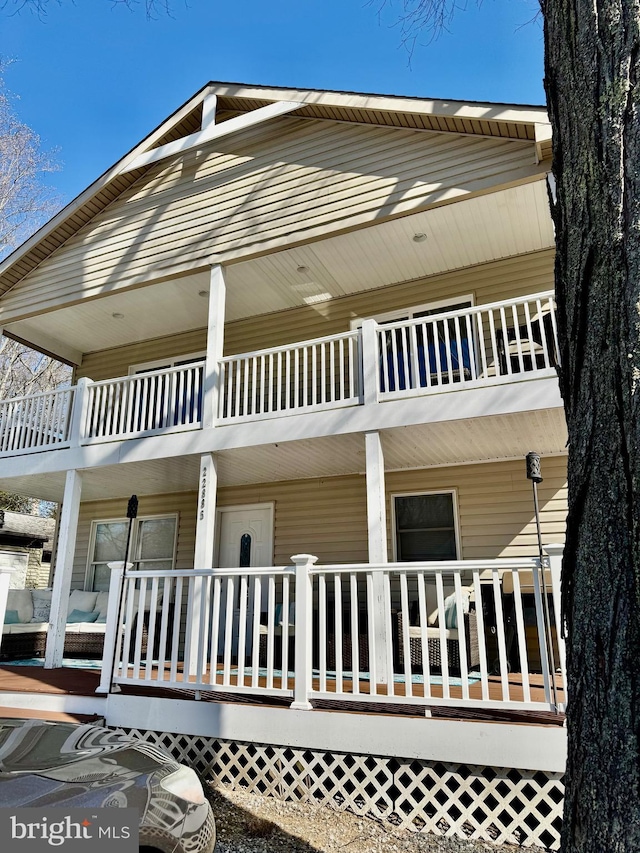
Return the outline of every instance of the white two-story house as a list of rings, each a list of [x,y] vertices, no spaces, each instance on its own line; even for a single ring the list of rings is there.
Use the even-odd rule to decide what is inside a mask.
[[[511,768],[529,785],[537,772],[553,790],[561,773],[564,731],[557,726],[509,724],[508,712],[561,715],[563,708],[562,651],[553,604],[566,512],[566,429],[556,374],[558,348],[553,283],[554,234],[547,201],[551,130],[543,108],[213,83],[206,86],[0,265],[0,325],[5,333],[74,366],[73,387],[0,404],[0,488],[61,503],[45,666],[62,666],[69,590],[109,594],[101,688],[107,722],[221,742],[381,756],[419,763]],[[423,816],[423,825],[474,823],[478,837],[511,838],[530,811],[514,807],[504,826],[487,805],[488,818]],[[542,543],[550,546],[541,565],[532,491],[523,460],[530,450],[541,454],[544,480],[537,485]],[[557,843],[558,802],[552,809],[524,839]],[[458,720],[469,711],[500,712],[503,725]],[[399,714],[389,734],[389,713],[418,708],[423,718]],[[137,517],[127,519],[128,499],[136,494]],[[234,696],[266,705],[233,705]]]

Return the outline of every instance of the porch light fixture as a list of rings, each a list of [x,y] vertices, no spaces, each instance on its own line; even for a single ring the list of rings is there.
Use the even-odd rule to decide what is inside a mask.
[[[209,291],[207,290],[200,290],[198,293],[199,296],[203,298],[208,297],[209,293]]]
[[[123,319],[125,315],[119,312],[114,312],[112,315],[113,318],[118,320]]]
[[[301,265],[297,267],[297,272],[302,275],[304,275],[308,273],[309,272],[309,268],[305,265]]]
[[[427,236],[426,234],[422,232],[418,232],[413,235],[412,240],[417,243],[419,243],[423,242],[427,240]]]

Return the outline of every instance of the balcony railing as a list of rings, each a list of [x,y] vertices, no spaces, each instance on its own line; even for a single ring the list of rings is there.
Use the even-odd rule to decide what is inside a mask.
[[[545,369],[555,368],[558,363],[557,330],[553,292],[549,292],[524,299],[512,300],[380,325],[377,330],[380,371],[380,399],[416,393],[426,393],[458,387],[485,384],[508,379],[522,378]]]
[[[217,420],[218,425],[374,403],[552,375],[559,361],[554,295],[549,292],[528,297],[385,324],[365,321],[361,330],[223,358],[219,364]],[[0,455],[7,455],[83,443],[202,428],[204,401],[204,363],[200,362],[97,382],[81,379],[76,387],[0,402]]]
[[[190,571],[133,571],[123,579],[119,568],[112,579],[102,684],[103,691],[113,683],[233,694],[276,695],[291,699],[294,707],[305,708],[315,701],[336,700],[436,706],[440,705],[561,712],[565,705],[564,649],[554,605],[558,596],[549,567],[534,559],[317,566],[309,555],[299,555],[295,567]],[[109,669],[115,646],[115,669]]]
[[[359,336],[357,331],[303,342],[288,346],[271,348],[224,358],[220,364],[220,394],[218,415],[220,419],[233,419],[323,409],[360,403],[360,371]]]
[[[44,392],[0,402],[0,454],[18,453],[26,450],[35,451],[67,446],[70,438],[70,418],[75,392],[73,387],[52,391]]]
[[[86,414],[83,419],[82,436],[84,440],[122,438],[161,431],[188,429],[200,426],[202,417],[202,389],[203,367],[201,362],[184,366],[142,373],[115,380],[110,380],[89,384]]]

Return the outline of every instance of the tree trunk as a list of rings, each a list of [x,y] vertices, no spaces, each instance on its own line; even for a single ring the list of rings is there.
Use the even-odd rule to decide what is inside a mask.
[[[556,272],[561,356],[560,385],[565,405],[569,439],[569,511],[563,573],[563,603],[568,632],[568,754],[563,842],[564,853],[640,851],[640,502],[640,422],[640,109],[638,88],[640,2],[625,0],[542,0],[545,28],[545,82],[553,134],[554,173],[557,184],[557,201],[553,206],[557,245]]]

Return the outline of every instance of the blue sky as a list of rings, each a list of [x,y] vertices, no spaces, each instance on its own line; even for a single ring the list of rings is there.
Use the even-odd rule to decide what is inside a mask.
[[[172,0],[172,16],[148,20],[141,5],[133,10],[107,0],[52,0],[44,21],[26,9],[15,15],[0,10],[0,57],[16,60],[5,76],[8,88],[20,98],[16,105],[21,118],[38,132],[46,149],[56,149],[61,169],[50,180],[66,204],[209,80],[472,100],[543,104],[541,22],[532,20],[538,7],[536,0],[483,0],[479,8],[473,0],[435,42],[427,37],[415,49],[410,65],[395,23],[401,0],[389,0],[379,17],[373,0],[273,0],[267,3],[254,0]]]

